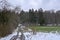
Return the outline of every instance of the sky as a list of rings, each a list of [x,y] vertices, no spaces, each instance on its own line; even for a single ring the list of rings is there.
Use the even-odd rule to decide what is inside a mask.
[[[34,8],[32,9],[37,9],[42,8],[44,10],[59,10],[60,8],[60,0],[8,0],[8,3],[9,1],[12,5],[16,5],[21,7],[21,9],[26,10],[24,11]]]

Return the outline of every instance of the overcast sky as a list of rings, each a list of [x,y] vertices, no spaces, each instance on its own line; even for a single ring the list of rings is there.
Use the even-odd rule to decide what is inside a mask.
[[[33,8],[36,9],[43,8],[45,10],[49,10],[53,9],[58,10],[60,9],[60,0],[9,0],[10,3],[14,5],[20,5],[21,7],[21,9],[26,10]]]

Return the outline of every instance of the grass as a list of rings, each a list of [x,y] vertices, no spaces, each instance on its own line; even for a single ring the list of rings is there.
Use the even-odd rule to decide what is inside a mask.
[[[46,32],[56,31],[60,32],[60,27],[56,26],[50,26],[52,27],[48,26],[30,26],[29,29],[30,27],[33,31],[37,31]]]

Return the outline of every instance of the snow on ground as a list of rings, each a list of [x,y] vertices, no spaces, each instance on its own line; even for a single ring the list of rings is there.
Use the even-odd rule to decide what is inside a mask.
[[[25,40],[60,40],[60,34],[56,33],[50,33],[52,32],[49,33],[39,32],[38,31],[36,35],[34,35],[31,33],[26,32],[24,33],[25,37]],[[15,33],[17,32],[10,34],[10,35],[0,39],[1,40],[10,40],[11,37],[17,34]]]

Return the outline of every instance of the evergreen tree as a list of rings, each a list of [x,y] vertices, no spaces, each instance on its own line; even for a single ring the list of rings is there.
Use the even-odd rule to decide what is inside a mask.
[[[41,26],[43,25],[45,20],[44,19],[43,15],[43,11],[41,7],[38,11],[38,17],[39,15],[38,21]]]

